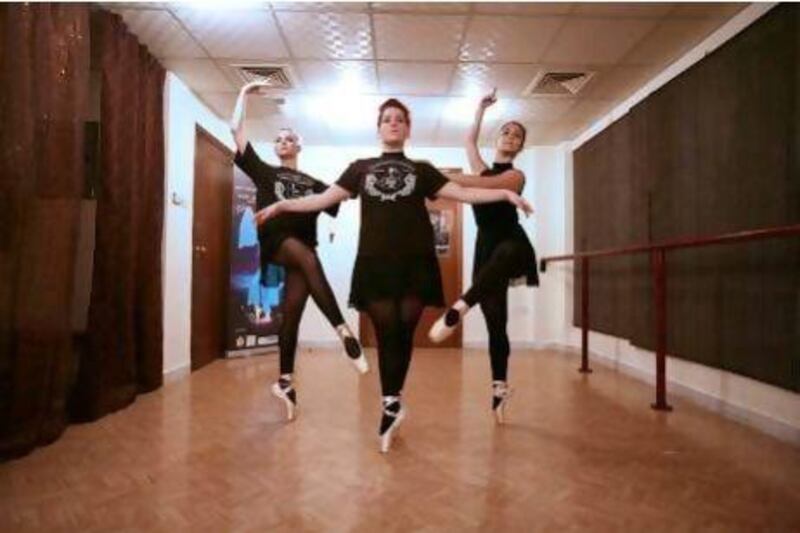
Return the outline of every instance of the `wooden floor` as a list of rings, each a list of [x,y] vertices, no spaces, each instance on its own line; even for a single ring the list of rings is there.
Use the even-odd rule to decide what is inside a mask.
[[[651,388],[601,366],[588,378],[576,372],[576,357],[559,353],[528,351],[515,354],[511,370],[515,390],[505,427],[496,427],[489,415],[488,360],[479,350],[419,350],[414,359],[405,397],[410,414],[390,455],[378,454],[378,381],[375,372],[360,379],[336,352],[302,352],[298,366],[300,415],[295,423],[283,423],[280,405],[268,393],[267,384],[276,378],[276,356],[220,361],[139,399],[130,408],[91,424],[70,427],[59,441],[17,461],[0,465],[0,531],[361,531],[365,532],[434,531],[800,531],[800,449],[671,397],[675,411],[667,415],[650,410]]]

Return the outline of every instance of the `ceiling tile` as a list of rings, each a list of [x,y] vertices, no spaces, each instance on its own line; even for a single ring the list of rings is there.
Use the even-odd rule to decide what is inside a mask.
[[[658,73],[660,67],[652,66],[619,66],[598,71],[583,90],[581,96],[585,98],[623,100],[644,85]]]
[[[715,2],[680,2],[674,10],[668,14],[671,17],[709,17],[730,18],[746,7],[749,3]]]
[[[579,100],[574,107],[567,112],[560,120],[566,124],[574,124],[582,131],[609,112],[615,106],[615,101],[611,99],[593,99],[585,98]]]
[[[461,60],[532,62],[540,60],[545,48],[566,19],[558,17],[527,18],[507,17],[475,16],[470,25],[460,55]]]
[[[123,9],[115,11],[122,16],[125,23],[128,27],[151,52],[159,59],[170,58],[206,58],[206,54],[176,20],[171,13],[165,10]]]
[[[287,95],[286,102],[280,109],[286,123],[294,127],[298,124],[325,126],[338,137],[326,139],[326,143],[335,144],[340,142],[338,135],[350,135],[362,132],[374,136],[375,132],[378,106],[384,97],[373,95],[339,94],[327,93],[308,93],[296,94]]]
[[[266,146],[260,147],[259,155],[268,160],[277,161],[272,145],[277,134],[281,128],[290,128],[299,135],[303,144],[308,145],[338,144],[339,139],[333,137],[327,125],[309,117],[304,117],[291,119],[284,114],[278,113],[267,118],[252,119],[245,121],[245,133],[252,142],[262,143]],[[298,160],[300,170],[304,168],[302,151]]]
[[[297,67],[293,62],[283,58],[267,58],[259,60],[231,58],[224,59],[218,59],[216,63],[220,69],[228,78],[233,83],[237,90],[241,88],[246,82],[239,70],[239,66],[262,66],[264,65],[277,66],[284,68],[294,87],[301,90],[303,87],[302,81],[299,77]],[[284,93],[287,89],[274,89],[273,92],[278,93]]]
[[[369,9],[369,3],[363,2],[300,2],[272,2],[271,5],[275,11],[323,11],[328,12],[335,11],[339,12],[344,11],[350,11],[367,12]]]
[[[571,19],[563,27],[557,38],[549,48],[545,56],[545,61],[552,62],[601,64],[614,64],[659,23],[654,19]]]
[[[379,14],[373,16],[376,36],[377,55],[379,59],[443,60],[455,60],[458,55],[458,47],[462,37],[467,18],[463,16],[388,15]]]
[[[496,86],[499,96],[519,96],[534,78],[540,69],[534,65],[530,65],[487,63],[458,63],[452,89],[453,94],[466,95],[485,94]]]
[[[97,5],[107,10],[114,12],[118,12],[121,10],[133,9],[138,10],[152,10],[167,9],[169,6],[169,2],[101,2]]]
[[[288,57],[288,53],[279,34],[271,13],[264,10],[232,10],[228,11],[180,8],[173,11],[214,58],[228,58],[235,57],[257,59],[280,57]]]
[[[425,63],[378,62],[378,72],[381,92],[388,94],[428,95],[439,95],[447,93],[455,64]]]
[[[517,3],[501,2],[475,3],[475,12],[482,14],[499,14],[540,15],[564,15],[569,13],[574,9],[575,3],[563,2],[521,2]]]
[[[510,120],[517,120],[525,124],[536,123],[551,123],[559,120],[580,101],[576,98],[556,97],[535,97],[537,98],[516,99],[508,101],[508,106],[504,112],[503,122]]]
[[[230,118],[237,98],[237,93],[233,92],[202,92],[197,94],[201,100],[214,112],[222,119],[226,119]],[[246,119],[251,115],[249,107],[248,106]]]
[[[710,18],[690,19],[668,20],[661,22],[657,28],[640,42],[620,61],[626,64],[654,64],[667,65],[698,44],[706,37],[723,24],[722,19]]]
[[[276,15],[294,58],[366,59],[373,57],[369,15],[357,13],[278,12]]]
[[[280,101],[274,99],[268,98],[258,95],[249,95],[247,100],[246,111],[246,119],[264,119],[280,113]],[[232,115],[236,100],[238,96],[238,92],[201,92],[198,96],[225,120],[228,120]]]
[[[438,14],[458,14],[469,13],[472,9],[472,4],[468,3],[450,2],[373,2],[372,7],[375,12],[415,13]]]
[[[563,142],[572,140],[586,128],[582,123],[570,123],[560,122],[556,124],[549,125],[545,128],[540,128],[535,131],[530,141],[530,145],[555,145]]]
[[[423,129],[427,130],[431,129],[435,130],[447,99],[444,97],[405,97],[401,100],[408,107],[411,112],[412,122],[412,136],[417,138],[417,132]]]
[[[583,16],[618,17],[652,17],[659,18],[665,16],[675,7],[676,3],[656,2],[616,2],[612,3],[600,2],[587,2],[583,3],[576,3],[572,15]]]
[[[235,90],[236,88],[221,71],[212,60],[202,59],[183,60],[181,59],[168,59],[161,61],[165,68],[173,72],[192,89],[198,92],[210,91],[211,92],[222,92]]]
[[[350,90],[360,93],[373,93],[378,91],[375,67],[375,63],[371,61],[297,61],[298,72],[303,81],[304,89],[311,91]]]

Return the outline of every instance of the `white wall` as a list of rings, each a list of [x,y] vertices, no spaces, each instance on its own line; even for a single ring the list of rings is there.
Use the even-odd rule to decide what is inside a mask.
[[[166,161],[165,216],[163,246],[164,352],[164,373],[190,367],[192,260],[192,217],[196,128],[198,124],[233,150],[233,140],[227,125],[204,106],[174,74],[168,72],[165,84],[165,153]],[[174,205],[172,201],[173,193],[182,201],[182,205]]]

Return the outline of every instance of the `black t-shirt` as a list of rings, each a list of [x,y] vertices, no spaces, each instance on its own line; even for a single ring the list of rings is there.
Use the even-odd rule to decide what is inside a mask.
[[[505,201],[473,205],[473,210],[477,225],[481,230],[493,232],[502,231],[518,224],[518,214],[515,206]],[[494,162],[492,168],[483,171],[480,175],[488,177],[498,175],[513,168],[512,163],[500,163]]]
[[[237,152],[234,163],[251,178],[257,188],[256,208],[260,210],[280,200],[299,198],[313,194],[324,192],[329,186],[304,173],[284,167],[275,167],[262,161],[248,142],[244,153]],[[310,213],[285,213],[262,224],[259,228],[259,236],[263,246],[264,240],[277,239],[289,235],[299,238],[308,245],[313,246],[317,245],[316,232],[316,221],[319,211]],[[325,210],[331,216],[336,216],[340,205],[336,204]]]
[[[349,166],[336,183],[351,193],[352,197],[361,196],[361,224],[358,256],[384,256],[425,255],[434,253],[434,235],[424,198],[432,198],[448,182],[447,178],[429,163],[409,160],[401,153],[384,153],[381,157],[358,160]]]

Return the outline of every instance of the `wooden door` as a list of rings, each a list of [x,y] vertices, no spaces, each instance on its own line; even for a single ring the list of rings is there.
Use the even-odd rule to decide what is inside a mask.
[[[229,149],[198,126],[196,137],[194,199],[193,207],[191,345],[191,366],[193,371],[224,355],[229,279],[229,248],[231,225],[231,200],[233,181],[233,154]]]
[[[426,201],[436,235],[437,256],[442,277],[446,305],[454,303],[460,296],[462,291],[462,205],[455,201],[438,198],[434,201]],[[433,324],[446,309],[430,308],[425,309],[415,333],[414,347],[439,347],[460,348],[462,344],[462,330],[461,326],[446,340],[439,344],[432,343],[428,338],[428,332]],[[359,325],[361,342],[364,346],[373,347],[377,345],[371,322],[365,313],[361,313]]]

